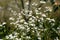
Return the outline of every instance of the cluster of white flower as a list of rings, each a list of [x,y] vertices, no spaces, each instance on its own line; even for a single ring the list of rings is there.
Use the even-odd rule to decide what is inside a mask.
[[[52,7],[44,7],[47,9],[43,12],[50,11],[51,12],[52,11]]]
[[[55,22],[55,20],[54,19],[46,18],[48,20],[51,22],[51,21]]]
[[[0,28],[1,27],[6,24],[6,22],[2,22],[4,23],[0,24]]]
[[[37,8],[35,9],[32,7],[32,9],[31,10],[26,9],[26,7],[29,5],[29,2],[28,1],[25,3],[25,6],[26,6],[25,9],[20,11],[19,13],[11,9],[10,7],[9,10],[13,13],[14,16],[11,17],[9,19],[11,21],[12,20],[12,22],[10,24],[13,24],[15,27],[17,32],[18,31],[20,33],[14,32],[11,34],[7,36],[6,36],[6,39],[13,39],[13,40],[23,40],[25,38],[27,40],[31,39],[31,36],[28,36],[27,33],[30,31],[32,32],[31,35],[36,35],[38,37],[39,40],[41,40],[41,35],[40,35],[40,31],[46,31],[47,30],[47,28],[43,29],[44,27],[43,24],[47,19],[51,23],[52,21],[55,22],[55,20],[53,19],[48,18],[47,15],[45,14],[46,11],[50,11],[51,12],[52,11],[52,8],[51,7],[44,7],[45,8],[45,10],[43,10],[44,12],[40,11],[39,10],[43,9],[40,7],[40,8]],[[37,6],[38,4],[34,2],[32,3],[32,6]],[[45,1],[40,1],[40,3],[43,3],[44,4],[44,3],[47,3]],[[22,38],[18,38],[18,35]],[[5,22],[3,24],[7,24]],[[34,12],[33,12],[33,9],[34,9]],[[51,26],[54,25],[54,23]],[[19,34],[21,34],[20,36]],[[35,14],[35,15],[32,15]],[[28,13],[28,12],[30,12]],[[34,13],[34,12],[36,12]],[[17,16],[17,17],[16,16]],[[1,25],[0,25],[1,26]],[[41,28],[41,29],[40,29]],[[35,33],[35,34],[34,33]]]
[[[14,32],[13,33],[6,36],[6,39],[14,39],[12,40],[16,39],[19,34],[20,33]]]
[[[34,2],[33,1],[32,6],[37,6],[38,4]]]
[[[14,21],[14,19],[15,18],[11,17],[8,19]]]
[[[57,36],[56,39],[53,40],[59,40]]]

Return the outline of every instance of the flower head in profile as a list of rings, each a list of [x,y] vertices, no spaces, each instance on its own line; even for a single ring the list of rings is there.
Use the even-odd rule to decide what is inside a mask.
[[[3,22],[2,25],[6,24],[6,22]]]
[[[47,3],[44,1],[40,1],[40,3]]]
[[[42,14],[42,17],[46,17],[46,14]]]
[[[15,18],[11,17],[8,19],[14,21],[14,19]]]

